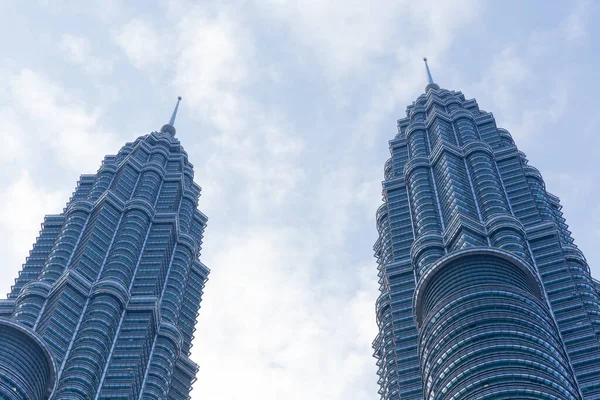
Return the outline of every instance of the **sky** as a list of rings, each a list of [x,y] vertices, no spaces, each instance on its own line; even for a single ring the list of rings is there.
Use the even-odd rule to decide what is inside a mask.
[[[124,1],[31,0],[26,2],[0,1],[0,49],[0,118],[2,122],[0,147],[0,293],[7,293],[36,237],[45,214],[61,212],[81,173],[95,173],[104,154],[116,154],[122,145],[167,123],[178,94],[183,98],[176,123],[177,135],[188,153],[202,191],[199,207],[209,218],[201,259],[212,270],[204,292],[191,358],[201,366],[191,399],[377,400],[376,368],[371,343],[377,332],[374,303],[378,294],[377,271],[372,246],[376,239],[375,212],[380,204],[384,162],[389,158],[388,141],[396,135],[396,120],[405,116],[405,108],[422,93],[427,81],[421,57],[427,56],[435,81],[444,89],[459,90],[495,116],[498,126],[509,130],[519,147],[543,174],[548,190],[561,198],[567,221],[595,276],[600,278],[600,157],[600,118],[598,97],[600,61],[600,3],[592,1],[519,1],[289,0],[199,1],[172,0]]]

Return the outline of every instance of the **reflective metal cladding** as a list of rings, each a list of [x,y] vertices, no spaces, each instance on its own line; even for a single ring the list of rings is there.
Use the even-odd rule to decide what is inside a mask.
[[[381,400],[548,399],[600,399],[600,308],[599,285],[592,279],[584,256],[576,247],[563,217],[558,198],[547,192],[541,175],[518,149],[507,131],[498,127],[491,113],[480,110],[475,100],[467,100],[462,93],[443,89],[434,83],[427,65],[429,82],[424,93],[407,109],[407,117],[398,121],[398,134],[390,143],[391,158],[385,163],[383,189],[384,204],[377,210],[376,219],[379,237],[374,247],[380,278],[380,295],[375,305],[379,332],[373,344],[378,368]]]
[[[74,192],[62,214],[46,216],[39,236],[7,299],[0,301],[0,398],[12,400],[71,399],[187,399],[198,368],[189,356],[202,293],[209,271],[198,259],[207,218],[197,208],[201,188],[193,182],[193,167],[175,134],[174,118],[159,132],[153,132],[125,145],[116,156],[106,156],[95,175],[82,175]]]

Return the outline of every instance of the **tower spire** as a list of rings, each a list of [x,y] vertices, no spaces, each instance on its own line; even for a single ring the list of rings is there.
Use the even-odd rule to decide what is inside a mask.
[[[178,96],[176,105],[169,122],[170,125],[174,126],[175,121],[179,105],[179,104],[182,99],[182,97],[180,96]]]
[[[171,117],[169,123],[164,125],[161,129],[160,131],[164,133],[170,133],[175,136],[176,130],[174,126],[174,125],[178,110],[179,105],[182,98],[181,96],[178,96],[176,105],[173,112]]]
[[[430,84],[434,83],[430,70],[429,66],[428,65],[428,61],[427,57],[424,57],[423,60],[425,64],[426,68],[426,71],[428,76],[428,80],[429,84]]]
[[[428,84],[425,89],[425,92],[428,92],[430,88],[431,89],[439,89],[439,86],[435,83],[434,83],[430,69],[428,64],[428,60],[427,57],[424,57],[423,60],[425,64],[427,74],[428,78]]]

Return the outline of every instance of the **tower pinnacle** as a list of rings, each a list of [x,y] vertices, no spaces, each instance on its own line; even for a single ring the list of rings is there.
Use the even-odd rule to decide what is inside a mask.
[[[428,61],[427,57],[424,57],[423,60],[425,64],[427,74],[428,78],[428,84],[425,89],[425,92],[428,92],[430,88],[431,89],[439,89],[439,86],[435,83],[434,82],[428,65]]]
[[[183,97],[179,96],[178,96],[176,105],[173,112],[170,120],[168,124],[166,124],[162,127],[160,131],[164,133],[170,133],[175,136],[176,130],[174,126],[174,125],[178,110],[179,104]]]

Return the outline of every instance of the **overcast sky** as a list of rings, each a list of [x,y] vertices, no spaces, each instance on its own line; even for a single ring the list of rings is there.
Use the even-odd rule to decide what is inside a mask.
[[[380,204],[384,162],[389,157],[388,142],[396,133],[396,121],[427,84],[421,58],[428,55],[434,79],[444,88],[464,91],[466,98],[476,98],[482,109],[493,112],[498,125],[509,130],[519,147],[544,176],[548,190],[561,197],[566,218],[596,277],[600,277],[600,170],[599,33],[600,3],[592,1],[365,1],[353,0],[137,1],[4,1],[0,1],[0,112],[2,139],[0,158],[0,294],[8,291],[36,236],[44,214],[61,212],[81,173],[95,173],[104,154],[115,154],[124,143],[158,128],[167,122],[178,95],[184,96],[175,126],[203,189],[199,207],[209,218],[201,259],[212,271],[205,289],[192,357],[201,367],[191,398],[230,400],[377,399],[377,378],[371,345],[376,333],[374,304],[378,291],[376,265],[371,248],[376,238],[375,211]]]

